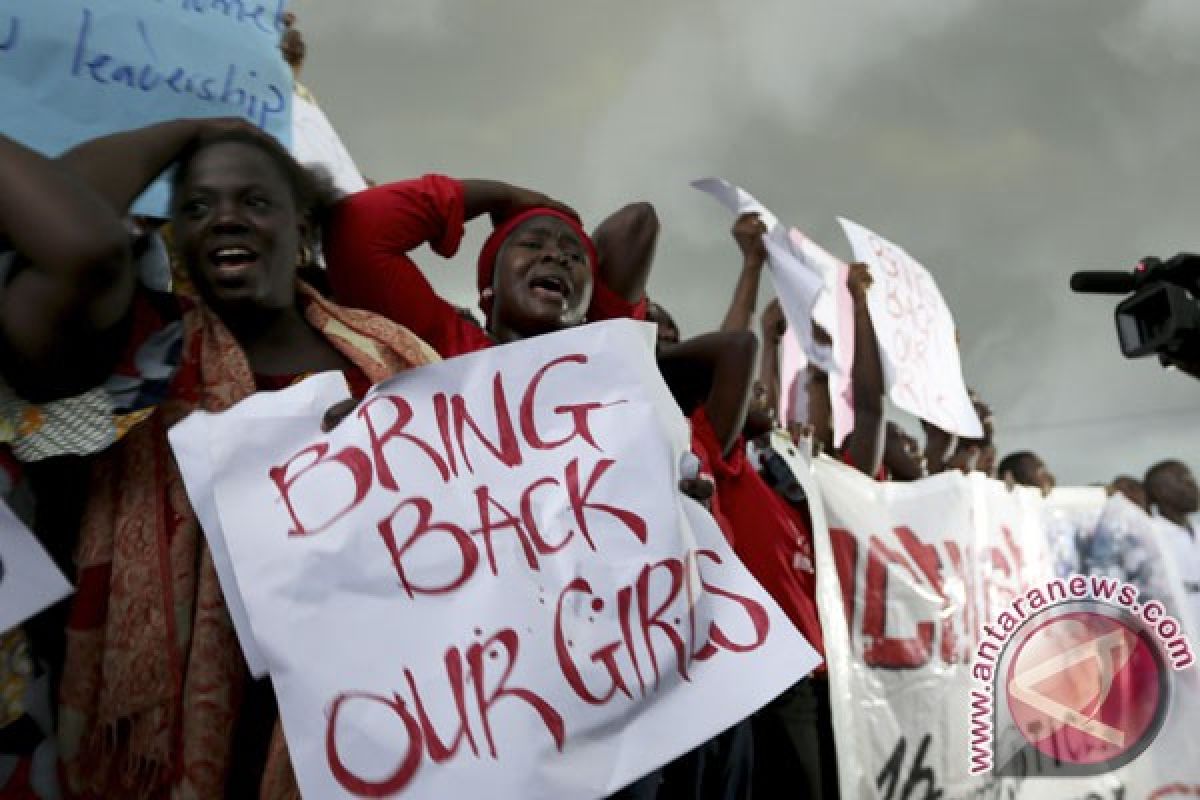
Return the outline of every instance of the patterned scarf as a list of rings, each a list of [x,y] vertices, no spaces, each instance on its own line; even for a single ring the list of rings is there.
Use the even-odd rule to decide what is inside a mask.
[[[68,645],[60,701],[59,736],[66,792],[75,797],[166,797],[203,798],[223,796],[236,724],[247,672],[208,551],[165,436],[168,428],[193,410],[223,411],[256,391],[255,377],[241,348],[215,314],[200,304],[184,315],[184,357],[167,402],[102,457],[93,472],[78,552],[78,591],[67,633]],[[335,306],[301,283],[299,289],[309,323],[374,383],[405,369],[437,361],[437,355],[411,332],[376,315]],[[294,780],[278,727],[260,794],[265,798],[296,796]]]

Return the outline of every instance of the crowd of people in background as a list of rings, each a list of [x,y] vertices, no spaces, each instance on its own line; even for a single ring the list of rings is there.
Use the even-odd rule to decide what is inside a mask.
[[[0,797],[288,797],[297,794],[269,681],[253,681],[245,668],[212,561],[167,442],[167,429],[194,410],[220,411],[257,392],[284,388],[316,372],[342,371],[356,397],[400,370],[608,319],[628,318],[656,323],[658,364],[690,427],[700,470],[679,489],[704,502],[744,564],[819,652],[822,646],[811,523],[803,490],[770,457],[780,439],[828,455],[879,481],[913,481],[955,469],[1050,493],[1056,478],[1041,455],[1025,451],[999,456],[993,413],[981,396],[972,397],[985,431],[982,439],[963,439],[926,423],[918,432],[889,417],[881,357],[867,299],[873,281],[866,265],[852,264],[847,285],[854,304],[853,431],[835,446],[828,376],[812,364],[804,377],[805,419],[778,419],[780,347],[788,326],[778,302],[756,308],[767,256],[760,217],[742,214],[732,226],[731,271],[727,312],[708,330],[683,332],[670,314],[669,296],[647,297],[660,223],[651,204],[631,202],[589,228],[567,203],[507,182],[432,175],[386,182],[340,198],[320,172],[302,166],[279,144],[239,119],[176,120],[95,139],[52,160],[0,135],[0,374],[6,496],[77,586],[75,597],[0,638]],[[619,793],[630,798],[776,797],[838,796],[827,678],[820,668],[747,721]],[[1200,493],[1188,465],[1169,459],[1142,476],[1116,475],[1107,489],[1176,524],[1175,557],[1200,563],[1191,517],[1200,509]],[[478,316],[439,295],[412,254],[424,245],[445,259],[457,254],[468,225],[492,228],[477,257]],[[132,217],[131,203],[157,176],[174,165],[170,220]],[[292,28],[283,49],[297,69],[304,59],[304,42]]]

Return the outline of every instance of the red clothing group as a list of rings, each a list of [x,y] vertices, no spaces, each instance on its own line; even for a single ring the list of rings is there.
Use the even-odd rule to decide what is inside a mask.
[[[408,254],[426,243],[438,254],[447,258],[454,256],[462,242],[465,220],[464,188],[462,182],[440,175],[428,175],[421,178],[384,185],[349,196],[336,207],[325,243],[329,280],[338,302],[378,313],[408,328],[445,358],[477,351],[495,344],[485,331],[459,315],[455,307],[440,297]],[[591,321],[627,317],[644,320],[646,303],[628,303],[597,279],[588,316]]]

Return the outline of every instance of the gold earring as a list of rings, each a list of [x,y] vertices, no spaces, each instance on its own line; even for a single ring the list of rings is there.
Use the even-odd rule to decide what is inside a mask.
[[[312,251],[308,244],[302,244],[299,252],[297,264],[298,267],[306,267],[312,264]]]

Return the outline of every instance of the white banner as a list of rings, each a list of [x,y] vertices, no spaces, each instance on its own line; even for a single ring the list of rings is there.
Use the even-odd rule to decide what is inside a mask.
[[[0,501],[0,635],[8,631],[66,596],[71,590],[71,586],[34,536],[4,503]]]
[[[194,415],[184,433],[192,449],[208,448],[207,464],[174,441],[182,470],[213,476],[211,487],[189,479],[189,494],[212,492],[251,634],[273,678],[291,756],[304,794],[310,797],[410,797],[584,798],[605,796],[742,720],[810,671],[819,658],[737,560],[706,510],[677,491],[688,428],[657,371],[646,324],[618,320],[501,347],[401,374],[378,388],[332,434],[318,434],[321,407],[337,397],[322,376],[281,393],[259,393],[221,415]]]
[[[1094,722],[1066,713],[1060,726],[1089,725],[1108,732],[1130,716],[1129,706],[1111,712],[1122,691],[1141,691],[1145,684],[1127,680],[1135,662],[1096,656],[1099,668],[1089,673],[1085,659],[1042,677],[1016,669],[1047,617],[1036,617],[1040,589],[1054,583],[1091,593],[1094,608],[1118,606],[1146,623],[1153,598],[1163,598],[1167,614],[1177,609],[1179,587],[1161,573],[1161,558],[1148,535],[1156,523],[1118,496],[1105,504],[1103,492],[1091,493],[1096,529],[1080,539],[1081,561],[1091,561],[1110,582],[1073,584],[1054,575],[1054,545],[1044,520],[1062,514],[1062,507],[1030,490],[1009,491],[999,482],[951,472],[912,484],[878,483],[839,464],[822,459],[805,478],[812,511],[818,566],[818,598],[824,631],[842,797],[869,800],[1008,798],[1019,800],[1118,800],[1189,797],[1200,791],[1200,767],[1193,733],[1200,724],[1200,690],[1194,665],[1176,671],[1179,636],[1162,626],[1164,669],[1161,717],[1145,720],[1140,732],[1162,722],[1145,751],[1096,775],[1048,776],[1050,762],[1016,728],[996,723],[1011,717],[1019,727],[1030,718],[1020,699],[1052,716],[1061,710],[1038,694],[1064,690],[1050,679],[1068,677],[1066,684]],[[998,766],[1004,764],[1008,774],[972,773],[980,732],[990,728]],[[1127,571],[1104,537],[1140,541],[1140,554]],[[1152,575],[1146,593],[1095,600],[1124,581],[1137,586],[1137,575]],[[986,714],[971,713],[1003,695],[1006,686],[1011,696]],[[1079,515],[1081,494],[1065,496],[1072,514]],[[1003,650],[990,642],[992,636],[1021,644]],[[1055,597],[1051,587],[1049,608],[1075,608]],[[1053,735],[1068,739],[1073,729],[1063,728]],[[1027,613],[1037,626],[1021,626]]]
[[[869,265],[874,283],[868,294],[868,302],[882,357],[888,396],[896,406],[951,433],[977,439],[983,436],[982,426],[969,397],[963,380],[954,320],[937,286],[927,270],[900,247],[847,218],[840,220],[857,260]]]

